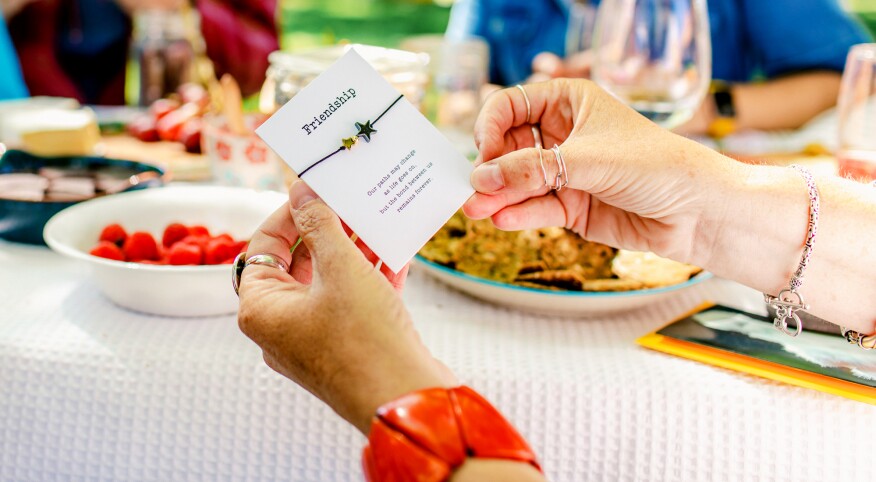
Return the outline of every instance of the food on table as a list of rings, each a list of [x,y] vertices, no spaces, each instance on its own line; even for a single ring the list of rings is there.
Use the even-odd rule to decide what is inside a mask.
[[[137,117],[128,124],[127,128],[130,135],[144,142],[155,142],[160,140],[156,127],[156,120],[154,117],[147,115],[143,115]]]
[[[125,261],[125,256],[121,248],[115,243],[107,241],[100,241],[89,253],[94,256],[120,261]]]
[[[619,277],[640,282],[647,288],[654,288],[671,285],[683,282],[701,271],[700,268],[691,265],[680,263],[660,257],[652,253],[625,251],[620,251],[612,263],[612,269]]]
[[[157,121],[181,106],[179,101],[172,99],[159,99],[152,104],[149,108],[148,111],[152,118]]]
[[[0,198],[38,202],[63,202],[80,201],[107,194],[116,193],[132,186],[132,170],[125,168],[104,166],[96,168],[67,168],[45,167],[35,170],[20,172],[0,173]],[[136,178],[136,182],[143,182],[142,174]]]
[[[201,152],[201,141],[203,125],[203,122],[201,118],[192,118],[183,125],[178,134],[178,141],[183,144],[187,152],[196,153]]]
[[[178,242],[189,236],[190,232],[189,228],[180,223],[170,223],[165,229],[162,238],[162,243],[164,247],[169,248]]]
[[[175,99],[159,99],[152,103],[147,112],[131,121],[128,126],[129,134],[144,142],[167,141],[179,142],[183,144],[187,152],[201,153],[201,133],[202,123],[201,118],[210,102],[207,92],[201,85],[188,83],[179,87]]]
[[[37,174],[29,173],[9,173],[0,175],[0,198],[28,201],[40,201],[42,200],[49,185],[49,180],[44,177]]]
[[[3,119],[3,136],[9,148],[17,148],[40,156],[72,156],[92,154],[101,137],[95,113],[89,108],[74,109],[46,108],[20,111],[12,113]]]
[[[99,241],[106,241],[120,246],[124,245],[127,238],[127,231],[119,224],[110,224],[103,229],[99,237]]]
[[[125,241],[122,250],[125,255],[125,259],[131,261],[157,261],[161,259],[161,255],[158,249],[158,245],[152,235],[147,232],[133,232]]]
[[[472,221],[458,211],[434,236],[419,253],[424,258],[467,274],[496,281],[545,290],[592,291],[625,291],[659,287],[680,283],[700,272],[700,268],[660,258],[652,254],[620,251],[605,245],[584,240],[576,234],[563,228],[549,228],[511,232],[497,230],[489,220]]]
[[[88,252],[92,255],[113,260],[165,265],[201,265],[230,264],[239,253],[244,252],[249,242],[236,240],[228,234],[211,235],[206,227],[199,225],[187,226],[181,223],[170,223],[163,231],[160,245],[150,232],[139,231],[128,234],[124,227],[116,222],[105,226],[99,236],[97,244]]]
[[[175,265],[199,265],[204,264],[204,254],[202,248],[198,245],[183,243],[180,242],[170,247],[168,253],[168,264]]]

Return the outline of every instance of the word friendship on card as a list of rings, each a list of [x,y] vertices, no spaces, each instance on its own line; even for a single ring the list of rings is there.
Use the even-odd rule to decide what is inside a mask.
[[[351,47],[346,54],[303,89],[257,129],[257,133],[338,215],[391,270],[398,272],[473,193],[469,180],[471,165],[434,126]]]

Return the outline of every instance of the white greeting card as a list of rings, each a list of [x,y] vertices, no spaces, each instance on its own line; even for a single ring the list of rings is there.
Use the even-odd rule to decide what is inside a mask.
[[[430,122],[359,55],[352,47],[345,55],[308,85],[257,129],[257,133],[339,216],[393,271],[398,272],[453,214],[473,192],[469,180],[471,165]]]

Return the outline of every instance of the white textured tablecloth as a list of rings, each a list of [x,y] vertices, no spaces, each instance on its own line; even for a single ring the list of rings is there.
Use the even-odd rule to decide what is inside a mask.
[[[310,395],[264,366],[259,349],[238,331],[235,318],[179,319],[144,316],[116,307],[97,292],[84,267],[41,248],[0,243],[0,481],[109,480],[260,480],[339,481],[360,480],[359,453],[364,439]],[[733,480],[818,481],[868,480],[876,439],[876,407],[801,388],[791,387],[653,352],[636,346],[633,339],[658,327],[708,298],[757,310],[759,295],[726,281],[712,280],[646,310],[599,320],[538,317],[479,302],[451,290],[415,270],[404,296],[425,343],[467,383],[492,400],[516,425],[538,452],[549,477],[557,481],[729,481]]]

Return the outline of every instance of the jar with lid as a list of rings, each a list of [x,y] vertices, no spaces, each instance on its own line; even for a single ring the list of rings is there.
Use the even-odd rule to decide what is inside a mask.
[[[386,48],[362,45],[344,45],[321,48],[298,53],[276,51],[269,55],[270,66],[267,71],[265,83],[261,91],[259,106],[261,111],[267,114],[272,114],[350,49],[353,48],[417,108],[421,107],[428,79],[427,66],[430,58],[426,55]]]

